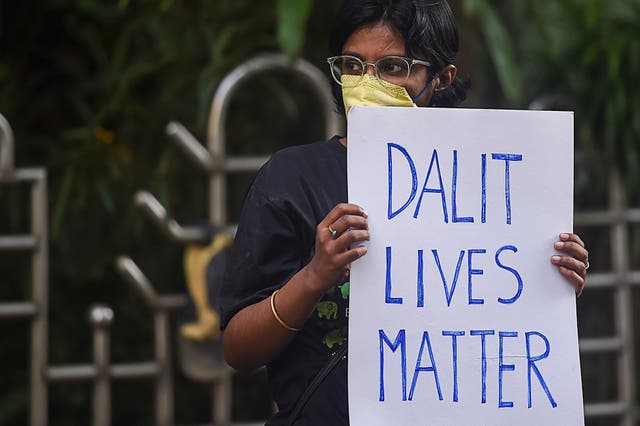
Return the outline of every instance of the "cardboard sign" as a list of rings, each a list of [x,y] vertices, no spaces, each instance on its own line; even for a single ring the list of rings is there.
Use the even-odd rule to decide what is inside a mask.
[[[550,261],[559,233],[572,231],[573,201],[573,113],[559,112],[371,107],[351,109],[348,124],[348,174],[349,202],[362,206],[368,213],[371,238],[366,256],[352,264],[349,330],[349,392],[351,426],[394,425],[469,426],[584,425],[574,289]]]

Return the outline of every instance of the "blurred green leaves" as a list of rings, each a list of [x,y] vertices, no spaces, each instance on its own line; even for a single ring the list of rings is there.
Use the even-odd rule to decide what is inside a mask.
[[[459,4],[462,42],[470,47],[474,63],[472,77],[476,91],[480,90],[489,102],[482,106],[497,107],[502,101],[499,95],[503,93],[507,107],[526,108],[534,101],[546,100],[545,108],[575,110],[576,145],[587,158],[596,162],[598,167],[615,168],[621,171],[630,192],[640,189],[640,101],[640,87],[636,82],[640,67],[640,0],[566,0],[547,2],[528,0],[517,2],[494,2],[487,0],[461,0]],[[492,84],[494,78],[498,86]]]
[[[96,300],[112,304],[119,319],[113,329],[113,353],[126,353],[125,362],[150,346],[141,338],[140,323],[148,324],[149,312],[144,312],[114,271],[115,256],[125,253],[133,256],[161,292],[184,291],[179,248],[163,239],[132,205],[133,194],[140,189],[150,190],[184,224],[200,223],[207,215],[206,180],[170,143],[163,130],[170,120],[179,120],[202,141],[205,135],[211,99],[220,80],[237,65],[262,52],[283,50],[292,55],[301,54],[312,1],[119,0],[47,0],[38,2],[0,2],[0,111],[10,122],[16,135],[16,167],[46,167],[49,179],[51,318],[51,363],[74,362],[90,359],[90,346],[83,337],[88,333],[84,310]],[[265,76],[266,82],[234,103],[229,119],[235,135],[252,130],[254,137],[242,140],[247,145],[267,150],[267,134],[288,125],[281,103],[294,85],[291,79],[276,82]],[[0,424],[26,424],[24,384],[28,383],[28,374],[17,374],[0,385]],[[29,216],[24,204],[14,203],[0,185],[0,233],[24,232],[12,218]],[[4,333],[7,342],[0,354],[5,365],[22,365],[27,349],[12,333]],[[23,293],[29,294],[28,276],[4,256],[0,256],[0,274],[5,282],[25,286]],[[206,423],[211,407],[176,406],[177,417],[181,423]],[[67,413],[51,421],[56,425],[76,424],[84,409],[70,400]],[[123,417],[128,407],[114,407],[114,424],[147,424],[149,419]],[[307,141],[289,127],[285,143]],[[14,296],[7,285],[0,289],[0,301]],[[265,109],[272,113],[267,120],[259,114]]]
[[[468,18],[476,19],[479,27],[479,31],[487,46],[487,51],[491,57],[502,89],[507,99],[513,102],[518,102],[522,100],[523,94],[521,79],[521,75],[514,52],[513,41],[505,24],[500,16],[496,7],[486,0],[463,0],[463,9]]]
[[[579,147],[606,167],[619,169],[626,178],[627,185],[630,191],[640,189],[640,86],[636,83],[640,70],[640,0],[565,0],[561,2],[545,3],[530,0],[524,12],[528,18],[518,35],[526,49],[527,56],[521,55],[526,79],[531,82],[530,93],[532,97],[551,94],[560,95],[569,100],[570,105],[565,105],[576,111],[576,136]]]
[[[278,20],[278,41],[281,48],[288,56],[292,57],[299,54],[305,37],[306,24],[311,12],[312,0],[277,0]]]

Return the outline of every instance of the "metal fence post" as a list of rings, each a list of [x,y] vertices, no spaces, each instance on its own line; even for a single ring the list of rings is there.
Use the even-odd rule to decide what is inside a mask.
[[[33,277],[32,300],[38,313],[32,318],[31,347],[31,426],[42,426],[47,424],[47,395],[46,370],[48,362],[48,267],[48,258],[47,179],[45,170],[38,170],[39,179],[33,183],[31,196],[32,208],[32,217],[31,221],[32,233],[36,239],[36,246],[32,258],[32,271]]]
[[[173,387],[171,361],[171,349],[169,319],[169,312],[166,310],[160,310],[154,312],[154,327],[155,349],[156,363],[158,370],[156,380],[156,396],[155,400],[156,418],[156,426],[171,426],[173,422]]]
[[[110,374],[110,326],[113,320],[113,312],[109,307],[103,306],[95,306],[90,309],[89,317],[93,327],[93,358],[95,370],[95,374],[93,390],[93,426],[110,426],[111,422],[111,397]]]
[[[234,69],[220,83],[212,101],[208,126],[208,149],[215,166],[209,176],[209,213],[211,222],[220,225],[227,225],[227,208],[226,191],[227,173],[235,171],[257,171],[264,161],[246,168],[247,162],[239,162],[240,158],[227,158],[226,153],[226,118],[231,97],[240,84],[259,73],[271,70],[290,70],[305,78],[313,93],[317,96],[324,112],[325,118],[326,138],[342,132],[341,120],[334,111],[334,104],[329,82],[323,73],[316,67],[307,61],[300,59],[292,63],[288,56],[276,54],[265,54],[249,60]]]
[[[0,113],[0,182],[7,183],[28,182],[31,187],[30,235],[0,235],[0,251],[26,251],[31,252],[32,292],[30,301],[9,303],[0,303],[0,318],[27,318],[31,320],[30,376],[30,426],[45,426],[47,422],[47,394],[46,371],[48,359],[48,230],[47,175],[44,169],[14,169],[14,141],[13,132],[7,120]]]
[[[610,178],[609,188],[610,196],[610,209],[614,215],[615,219],[611,226],[612,260],[613,272],[618,276],[619,282],[615,291],[614,306],[616,330],[622,342],[622,347],[618,354],[618,379],[619,397],[625,408],[622,418],[622,426],[634,426],[635,422],[634,416],[635,394],[635,377],[633,327],[633,319],[634,313],[632,291],[631,287],[627,281],[630,270],[627,225],[625,217],[626,203],[623,184],[617,171],[612,171]]]
[[[14,168],[14,139],[11,127],[2,114],[0,114],[0,177],[13,174]]]

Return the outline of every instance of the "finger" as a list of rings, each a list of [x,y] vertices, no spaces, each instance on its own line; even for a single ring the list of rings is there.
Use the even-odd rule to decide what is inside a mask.
[[[327,228],[336,221],[342,216],[347,215],[354,215],[358,216],[367,217],[367,213],[361,207],[354,204],[342,203],[335,206],[318,225],[320,227]]]
[[[551,261],[556,265],[568,269],[572,270],[578,274],[582,279],[586,278],[586,264],[579,260],[569,256],[559,256],[555,255],[557,256],[552,256]]]
[[[322,242],[338,237],[338,232],[332,226],[342,215],[356,215],[361,216],[366,214],[363,209],[356,205],[344,203],[340,203],[334,207],[316,227],[316,240]]]
[[[348,265],[349,264],[362,257],[366,254],[368,250],[366,246],[359,246],[348,250],[344,252],[339,255],[337,260],[342,264]]]
[[[588,251],[583,246],[576,242],[570,241],[563,242],[559,241],[554,244],[554,248],[559,251],[565,253],[582,261],[585,265],[588,261]]]
[[[580,277],[575,271],[564,267],[560,265],[559,270],[562,275],[569,280],[569,281],[574,287],[576,295],[580,296],[585,286],[585,282],[584,278]]]
[[[561,241],[572,241],[577,243],[583,247],[585,247],[585,245],[581,238],[576,234],[572,233],[560,233],[559,237]]]
[[[342,252],[348,250],[352,245],[366,241],[370,241],[370,235],[368,230],[352,230],[345,233],[338,237],[335,241],[335,249],[337,253]]]
[[[351,215],[344,215],[330,225],[331,229],[335,230],[338,236],[352,228],[364,229],[368,229],[368,224],[367,220],[363,216]]]
[[[325,228],[318,226],[317,231],[317,238],[320,242],[325,243],[330,240],[334,240],[338,238],[343,234],[353,230],[360,229],[368,230],[368,223],[365,217],[353,215],[346,215],[341,217],[335,222],[329,225]]]

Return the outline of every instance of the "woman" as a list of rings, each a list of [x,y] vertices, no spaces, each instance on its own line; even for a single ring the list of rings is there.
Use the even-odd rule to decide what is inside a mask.
[[[224,351],[227,362],[237,369],[245,370],[267,365],[271,395],[281,410],[268,421],[267,425],[333,425],[348,424],[346,381],[346,362],[338,362],[336,367],[325,367],[339,348],[346,347],[349,265],[367,253],[359,243],[368,240],[367,214],[362,207],[347,203],[346,165],[346,139],[337,136],[325,142],[289,148],[278,152],[258,173],[246,197],[227,272],[221,300]],[[347,0],[336,20],[330,43],[332,57],[328,59],[334,80],[332,88],[338,109],[343,113],[353,105],[455,106],[466,97],[467,84],[458,78],[454,62],[458,47],[458,35],[452,12],[445,0]],[[588,254],[577,234],[562,234],[555,248],[564,254],[551,259],[579,294],[584,287]],[[319,371],[329,374],[308,397],[303,395]]]

